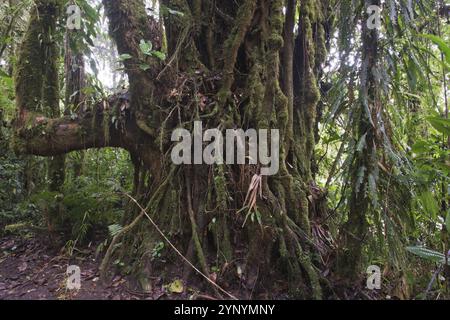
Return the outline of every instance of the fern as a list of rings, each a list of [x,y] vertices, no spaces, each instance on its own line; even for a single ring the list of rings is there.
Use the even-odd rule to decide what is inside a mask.
[[[414,246],[412,247],[407,247],[406,250],[413,254],[422,258],[428,260],[442,264],[445,264],[445,255],[436,251],[431,250],[424,247],[418,246]],[[450,265],[448,262],[447,263]]]
[[[123,230],[123,227],[121,225],[115,224],[111,224],[113,225],[108,226],[109,232],[111,236],[112,237],[116,236],[118,234]]]

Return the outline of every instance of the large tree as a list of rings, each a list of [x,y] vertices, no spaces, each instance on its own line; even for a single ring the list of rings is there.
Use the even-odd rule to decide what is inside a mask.
[[[318,260],[311,238],[310,218],[320,206],[316,202],[323,199],[313,181],[313,169],[317,108],[320,97],[318,81],[326,51],[328,0],[248,0],[226,1],[202,0],[160,0],[165,36],[159,23],[147,14],[143,0],[104,0],[103,4],[119,54],[132,56],[123,62],[129,81],[128,95],[114,96],[76,116],[48,117],[58,100],[58,73],[55,67],[55,24],[61,15],[62,0],[36,0],[21,48],[16,69],[16,96],[18,116],[15,122],[16,133],[15,146],[20,153],[55,157],[72,151],[92,148],[117,147],[129,150],[135,166],[135,197],[174,244],[208,276],[213,265],[223,268],[218,282],[222,284],[239,269],[238,275],[249,290],[275,287],[278,280],[288,280],[290,292],[300,297],[322,298],[322,289],[318,270],[315,265]],[[176,128],[185,128],[192,131],[194,120],[202,121],[204,128],[236,129],[280,129],[280,172],[274,176],[260,176],[260,165],[190,165],[176,166],[170,161],[171,133]],[[160,234],[150,225],[143,211],[130,202],[122,231],[115,237],[102,267],[102,273],[106,274],[110,255],[117,255],[144,279],[158,269],[148,254],[160,239]],[[167,46],[168,57],[165,62],[154,56],[144,55],[141,41],[152,42],[154,52]],[[256,217],[255,222],[245,221],[247,212]],[[248,191],[255,201],[245,201]],[[123,243],[120,249],[115,250],[119,241]]]

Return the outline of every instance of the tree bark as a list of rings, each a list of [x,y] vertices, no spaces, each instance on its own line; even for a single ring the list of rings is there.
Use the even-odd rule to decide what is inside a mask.
[[[86,104],[84,90],[86,85],[85,76],[85,65],[84,56],[79,47],[79,44],[73,30],[66,30],[65,41],[65,87],[65,115],[83,115],[86,111]],[[79,151],[79,157],[72,160],[74,176],[79,177],[82,173],[85,155],[85,151]]]
[[[34,14],[19,57],[16,94],[19,116],[15,123],[17,140],[16,149],[24,153],[51,156],[88,148],[121,147],[131,152],[135,165],[135,197],[145,205],[151,216],[179,249],[185,252],[194,247],[194,263],[200,265],[207,275],[211,266],[218,266],[222,272],[217,282],[225,286],[228,278],[240,281],[248,291],[242,297],[250,297],[251,291],[274,287],[276,280],[288,280],[290,293],[294,296],[320,299],[322,295],[317,262],[311,242],[310,215],[313,208],[308,199],[313,183],[311,169],[315,143],[314,130],[317,104],[320,98],[317,78],[326,54],[321,0],[301,0],[298,33],[294,33],[296,1],[289,1],[287,16],[283,12],[285,0],[242,0],[238,1],[168,0],[161,1],[165,6],[182,14],[169,14],[164,17],[169,56],[166,63],[142,53],[139,47],[141,40],[154,42],[156,51],[162,36],[155,26],[156,22],[147,15],[143,0],[104,0],[103,4],[110,24],[110,33],[117,45],[119,53],[133,56],[124,62],[129,81],[129,100],[114,97],[75,117],[52,118],[44,117],[34,99],[39,96],[38,88],[27,88],[32,83],[43,84],[45,72],[45,58],[39,49],[38,35],[43,22]],[[279,129],[283,138],[280,148],[280,173],[270,177],[260,177],[261,165],[173,165],[168,158],[173,145],[170,141],[171,131],[179,126],[192,130],[194,120],[202,120],[205,128]],[[102,265],[102,275],[106,276],[109,259],[114,255],[128,266],[143,283],[153,273],[170,268],[153,261],[148,254],[162,238],[142,220],[142,212],[130,204],[124,223],[126,232],[115,238]],[[242,211],[250,182],[259,176],[263,197],[256,196],[256,202]],[[38,0],[39,17],[46,14],[51,0]],[[120,125],[113,125],[110,119],[114,113]],[[114,245],[121,239],[122,248],[116,251]],[[167,259],[178,259],[173,253],[167,252]],[[248,215],[259,216],[252,223]],[[237,280],[235,269],[242,270]],[[279,63],[282,55],[284,67]],[[27,63],[31,56],[37,57]]]
[[[362,20],[362,64],[360,74],[361,87],[359,97],[361,106],[357,115],[355,115],[354,138],[358,145],[354,151],[352,164],[350,169],[352,190],[350,195],[348,219],[343,228],[342,237],[342,249],[338,257],[338,267],[341,278],[351,283],[358,282],[358,276],[362,270],[362,257],[364,245],[369,228],[368,218],[374,211],[374,198],[377,194],[378,164],[380,140],[379,130],[380,126],[379,120],[382,113],[382,106],[380,98],[379,85],[376,79],[376,69],[379,63],[378,30],[374,28],[369,30],[367,23],[369,16],[365,13]],[[363,0],[364,10],[371,5],[380,5],[380,0]]]

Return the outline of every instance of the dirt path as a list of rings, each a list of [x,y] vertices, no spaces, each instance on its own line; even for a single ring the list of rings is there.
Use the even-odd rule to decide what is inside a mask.
[[[82,253],[78,253],[71,259],[61,255],[42,241],[34,237],[27,239],[15,236],[0,238],[0,299],[30,299],[34,300],[49,299],[79,299],[83,300],[100,299],[126,300],[133,299],[157,299],[161,297],[161,292],[144,295],[130,292],[127,288],[126,280],[119,277],[114,278],[110,285],[104,287],[100,282],[98,276],[98,267],[99,261],[95,260],[95,252],[96,246],[92,245],[88,248],[83,248]],[[78,265],[81,270],[81,289],[77,291],[68,290],[66,286],[66,271],[68,265]]]

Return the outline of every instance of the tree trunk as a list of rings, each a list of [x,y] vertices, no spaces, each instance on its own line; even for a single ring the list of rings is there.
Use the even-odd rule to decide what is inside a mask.
[[[66,30],[65,41],[65,86],[66,84],[65,93],[65,115],[82,115],[86,110],[86,104],[85,97],[83,90],[85,87],[85,67],[84,56],[80,49],[73,30]],[[79,151],[79,156],[72,160],[74,177],[78,177],[82,174],[85,155],[84,151]]]
[[[380,86],[376,79],[376,71],[379,62],[378,33],[377,28],[369,29],[367,23],[369,17],[365,12],[362,21],[362,64],[360,74],[361,89],[359,94],[360,106],[359,112],[355,115],[354,128],[354,140],[357,146],[352,156],[351,175],[351,181],[352,189],[350,197],[348,219],[343,228],[342,235],[341,250],[338,257],[338,267],[341,278],[353,284],[359,281],[358,275],[362,269],[362,262],[363,250],[369,228],[368,218],[374,211],[377,192],[378,168],[380,147],[380,116],[382,112],[381,96],[379,90]],[[380,0],[363,0],[363,10],[372,5],[380,6]]]
[[[3,109],[0,109],[0,156],[2,156],[6,155],[8,147],[7,144],[7,142],[4,135],[4,129],[5,125],[3,113]]]
[[[34,47],[39,47],[38,35],[42,22],[35,13],[23,43],[18,65],[17,89],[19,117],[16,121],[17,151],[53,157],[70,151],[110,146],[124,148],[131,153],[136,167],[134,195],[173,244],[208,276],[213,266],[221,269],[216,281],[225,288],[229,279],[237,278],[250,296],[251,291],[277,287],[277,280],[287,281],[292,296],[321,299],[322,292],[310,227],[310,214],[314,214],[310,196],[313,185],[311,169],[315,142],[314,131],[317,104],[320,98],[317,77],[326,54],[323,11],[325,2],[315,0],[289,1],[287,14],[283,14],[284,0],[242,0],[238,1],[162,0],[162,5],[184,14],[166,14],[164,19],[168,48],[167,64],[143,54],[139,47],[141,40],[152,41],[154,50],[160,50],[162,45],[159,23],[148,17],[142,0],[104,0],[103,4],[110,23],[110,32],[116,43],[120,54],[130,54],[132,58],[124,62],[130,83],[129,92],[130,100],[112,97],[80,115],[77,119],[66,117],[53,119],[43,116],[36,104],[37,90],[27,88],[32,83],[43,83],[44,69],[38,69],[44,58]],[[261,165],[189,165],[175,166],[170,159],[172,130],[181,127],[192,131],[195,120],[202,121],[204,129],[280,129],[280,170],[276,176],[261,176]],[[143,286],[150,275],[169,270],[170,266],[153,261],[150,252],[162,240],[141,211],[131,202],[123,224],[127,226],[114,239],[101,267],[102,276],[106,276],[110,259],[113,255],[124,262],[128,271],[134,271]],[[256,202],[249,205],[245,199],[251,181],[259,181],[263,196],[256,195]],[[39,17],[45,16],[52,1],[38,0]],[[293,33],[296,5],[300,5],[300,16],[297,33]],[[165,258],[177,265],[180,258],[168,249]],[[113,115],[120,120],[113,124],[111,120]],[[282,55],[283,67],[279,64]]]

